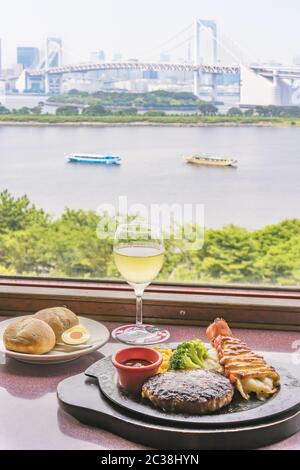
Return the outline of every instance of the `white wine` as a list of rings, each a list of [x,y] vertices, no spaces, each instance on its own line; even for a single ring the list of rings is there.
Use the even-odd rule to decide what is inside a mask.
[[[151,283],[153,279],[157,276],[163,264],[164,256],[164,252],[162,248],[134,245],[125,247],[115,248],[114,253],[114,260],[121,275],[125,278],[128,283],[135,285],[147,285]]]
[[[159,227],[149,226],[149,224],[143,224],[137,221],[136,223],[121,224],[116,231],[114,239],[114,247],[113,256],[116,266],[120,273],[134,290],[136,298],[136,320],[134,324],[118,327],[112,333],[113,338],[118,340],[127,344],[144,346],[151,345],[166,341],[170,335],[168,331],[149,325],[143,325],[142,299],[144,290],[157,276],[162,267],[164,259],[164,245],[162,232]]]

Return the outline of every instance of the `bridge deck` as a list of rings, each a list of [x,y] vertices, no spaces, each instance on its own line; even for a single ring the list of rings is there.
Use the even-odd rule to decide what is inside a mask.
[[[237,65],[228,66],[216,65],[198,65],[179,63],[157,63],[135,62],[104,62],[102,63],[88,63],[73,65],[67,65],[65,66],[39,70],[27,70],[28,75],[33,76],[44,74],[46,73],[51,74],[58,74],[82,72],[104,70],[141,70],[164,71],[170,71],[193,72],[198,71],[203,73],[216,74],[222,74],[226,73],[231,74],[240,74],[240,67]]]

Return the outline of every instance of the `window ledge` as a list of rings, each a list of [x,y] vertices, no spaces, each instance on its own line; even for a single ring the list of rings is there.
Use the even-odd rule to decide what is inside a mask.
[[[257,290],[243,289],[182,286],[165,286],[153,285],[145,292],[144,301],[144,317],[146,322],[191,325],[206,325],[218,316],[224,316],[233,327],[248,328],[275,329],[300,331],[300,293],[296,291]],[[134,320],[135,310],[135,300],[133,292],[127,285],[119,283],[106,283],[67,281],[31,280],[9,280],[0,279],[0,313],[8,315],[30,314],[44,308],[60,305],[65,305],[79,314],[101,320],[126,322]],[[257,291],[261,295],[254,295]]]

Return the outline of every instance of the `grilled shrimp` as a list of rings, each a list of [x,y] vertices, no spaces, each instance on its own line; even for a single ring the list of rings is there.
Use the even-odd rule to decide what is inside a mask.
[[[274,368],[268,365],[262,356],[255,353],[243,342],[233,335],[226,321],[222,319],[217,319],[206,329],[207,336],[217,353],[220,364],[224,369],[225,374],[236,387],[245,400],[250,400],[250,393],[255,393],[259,399],[264,400],[277,391],[280,381],[280,377]]]

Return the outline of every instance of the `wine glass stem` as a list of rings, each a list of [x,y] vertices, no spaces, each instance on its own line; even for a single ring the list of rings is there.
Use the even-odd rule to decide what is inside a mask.
[[[141,326],[143,323],[142,303],[142,294],[138,293],[140,294],[136,294],[136,324],[137,326]]]

